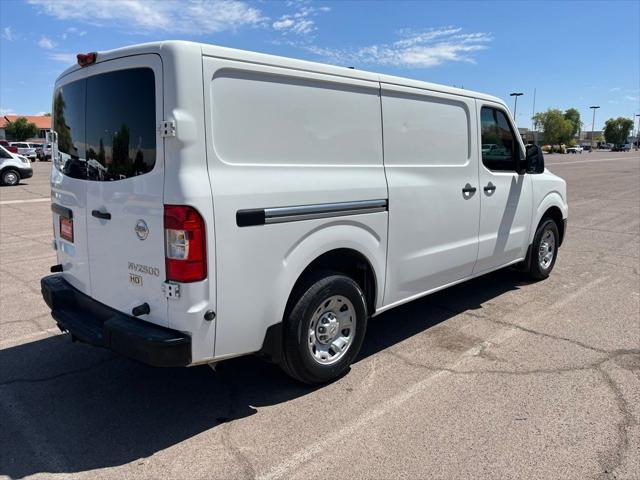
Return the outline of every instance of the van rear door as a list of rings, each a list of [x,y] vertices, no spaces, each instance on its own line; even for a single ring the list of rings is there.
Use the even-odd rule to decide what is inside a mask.
[[[86,206],[87,242],[91,284],[91,296],[99,302],[128,314],[137,306],[148,304],[151,312],[142,319],[167,326],[167,301],[162,291],[162,284],[165,279],[163,208],[164,173],[163,140],[157,127],[162,119],[163,111],[162,80],[162,65],[158,55],[139,55],[100,63],[87,68],[86,91]]]
[[[87,295],[91,294],[90,276],[86,240],[86,195],[85,142],[85,124],[86,76],[84,70],[77,70],[64,77],[56,85],[53,103],[53,128],[58,139],[52,143],[51,196],[53,215],[53,227],[58,263],[62,266],[64,278],[77,289]]]

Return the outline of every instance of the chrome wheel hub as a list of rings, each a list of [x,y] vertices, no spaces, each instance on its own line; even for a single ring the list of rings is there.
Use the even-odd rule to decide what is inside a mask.
[[[316,330],[316,337],[320,343],[324,344],[328,344],[335,338],[338,331],[339,326],[339,322],[336,316],[333,312],[327,312],[321,316],[320,320],[317,322],[315,330]]]
[[[308,347],[313,359],[320,364],[327,365],[337,362],[344,356],[353,342],[355,334],[356,313],[352,303],[345,296],[335,295],[325,299],[315,311],[310,322],[308,332]]]
[[[539,264],[541,268],[545,270],[549,268],[553,260],[555,252],[555,236],[551,230],[546,230],[543,235],[540,243],[538,255]]]
[[[13,185],[17,183],[18,179],[17,175],[15,173],[11,172],[10,172],[5,175],[5,182],[10,185]]]

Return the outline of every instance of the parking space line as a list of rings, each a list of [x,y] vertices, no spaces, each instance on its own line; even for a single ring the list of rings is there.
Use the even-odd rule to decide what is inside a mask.
[[[604,162],[608,161],[629,160],[639,160],[640,157],[615,157],[611,158],[602,158],[598,159],[580,160],[574,161],[560,162],[546,163],[546,165],[563,165],[576,164],[587,163]]]
[[[32,203],[47,202],[51,201],[50,197],[45,197],[47,198],[26,199],[22,200],[16,200],[0,201],[0,205],[10,205],[15,204]]]
[[[30,199],[18,200],[14,200],[0,201],[0,205],[10,205],[14,204],[33,203],[48,202],[52,201],[50,197],[46,197],[42,198]]]
[[[257,480],[276,480],[290,476],[291,472],[333,446],[339,444],[342,439],[350,437],[363,427],[370,424],[375,420],[395,410],[403,404],[409,401],[429,388],[434,381],[452,374],[464,362],[468,360],[469,356],[476,356],[480,345],[476,345],[461,353],[458,359],[451,365],[415,383],[402,392],[384,401],[379,407],[369,411],[352,422],[317,442],[304,447],[291,455],[283,462],[273,467],[264,473],[257,475]],[[586,294],[596,286],[610,278],[606,276],[594,279],[580,287],[575,292],[548,307],[552,310],[565,307],[569,303]],[[523,332],[521,325],[513,324],[500,331],[490,339],[484,341],[483,344],[501,344],[510,338]],[[547,316],[546,311],[534,317]]]
[[[444,371],[440,371],[413,385],[400,394],[384,402],[381,407],[377,408],[362,416],[358,420],[335,432],[324,439],[303,449],[292,455],[285,461],[271,470],[258,476],[258,480],[274,480],[287,476],[290,472],[314,457],[316,455],[327,450],[327,449],[340,443],[343,438],[351,436],[362,427],[371,423],[378,418],[393,410],[422,392],[435,380],[439,377],[448,372]]]

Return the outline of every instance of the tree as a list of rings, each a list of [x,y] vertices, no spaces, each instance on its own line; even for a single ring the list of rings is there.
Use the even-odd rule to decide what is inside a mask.
[[[115,176],[123,174],[124,175],[130,176],[129,148],[130,136],[129,129],[126,124],[122,124],[118,132],[114,133],[112,144],[112,163],[109,170]]]
[[[564,118],[572,123],[573,128],[572,129],[572,135],[574,138],[581,128],[582,124],[580,117],[580,114],[578,110],[574,108],[570,108],[564,112]]]
[[[56,94],[54,100],[54,109],[53,126],[58,135],[58,147],[59,151],[69,155],[73,155],[77,152],[74,151],[71,135],[71,130],[67,124],[66,125],[65,112],[66,105],[60,89]]]
[[[100,138],[99,143],[99,149],[97,157],[98,162],[102,165],[105,166],[105,152],[104,143],[102,138]]]
[[[36,136],[38,132],[38,129],[35,123],[30,122],[29,123],[25,117],[18,117],[15,121],[9,122],[6,126],[6,132],[12,136],[18,141],[23,141]]]
[[[564,144],[570,142],[573,138],[574,125],[572,121],[566,118],[560,110],[556,109],[550,109],[545,112],[539,112],[532,118],[536,127],[541,127],[544,134],[544,141],[549,144],[554,145]]]
[[[609,119],[605,122],[604,135],[607,143],[618,144],[622,144],[626,142],[633,127],[633,122],[630,118],[619,117],[615,119]]]

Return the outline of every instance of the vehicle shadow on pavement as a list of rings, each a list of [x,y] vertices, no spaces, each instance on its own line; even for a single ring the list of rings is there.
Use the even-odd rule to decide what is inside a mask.
[[[302,385],[291,380],[275,366],[253,357],[235,359],[220,364],[215,374],[208,366],[173,369],[150,368],[95,347],[71,343],[67,335],[62,335],[0,350],[0,475],[19,478],[38,473],[72,473],[126,464],[151,455],[226,422],[253,415],[256,407],[278,404],[310,393],[319,388]],[[480,308],[480,304],[522,285],[521,278],[516,272],[502,271],[449,289],[397,308],[372,320],[359,361],[440,323],[463,311]]]

